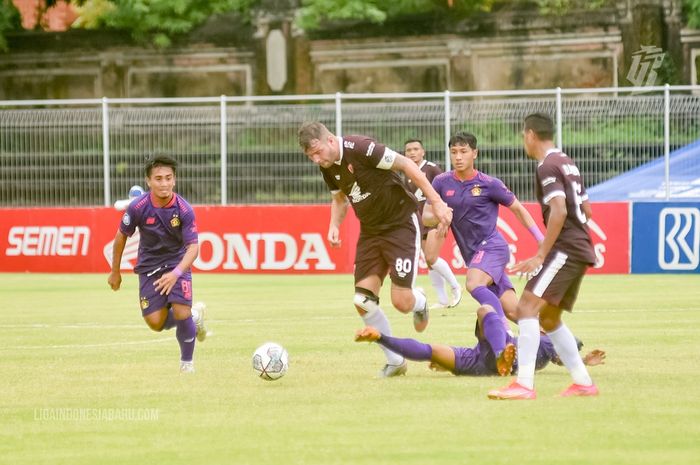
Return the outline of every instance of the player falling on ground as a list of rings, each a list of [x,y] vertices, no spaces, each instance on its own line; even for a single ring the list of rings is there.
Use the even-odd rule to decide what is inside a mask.
[[[393,306],[403,313],[413,312],[414,328],[422,332],[428,324],[428,307],[425,295],[414,288],[420,245],[420,229],[415,197],[408,192],[397,171],[403,172],[433,203],[440,232],[444,234],[451,220],[451,212],[437,194],[418,167],[410,160],[371,138],[357,135],[340,137],[333,134],[320,122],[302,124],[298,134],[299,144],[309,160],[318,165],[332,196],[329,228],[327,238],[333,248],[341,245],[340,226],[346,215],[350,202],[362,228],[357,242],[354,274],[355,286],[354,305],[366,324],[376,327],[386,334],[391,334],[391,325],[379,305],[379,292],[384,279],[388,273],[392,282],[391,297]],[[379,375],[385,377],[405,374],[407,365],[403,357],[384,348],[387,363]]]
[[[145,166],[146,181],[150,190],[131,202],[124,213],[114,240],[112,269],[107,282],[114,291],[119,290],[121,283],[120,263],[126,240],[139,228],[140,236],[137,265],[134,270],[139,276],[139,293],[142,316],[151,329],[158,332],[175,326],[181,354],[180,371],[184,373],[194,372],[193,355],[196,336],[201,342],[206,336],[203,305],[196,309],[193,321],[191,265],[198,255],[198,238],[194,211],[187,201],[174,192],[176,178],[177,162],[169,157],[161,155],[149,159]]]
[[[527,155],[538,162],[536,173],[536,193],[547,229],[544,240],[540,245],[536,255],[515,265],[512,270],[531,276],[517,305],[519,336],[517,350],[519,369],[517,379],[505,388],[490,391],[487,396],[492,399],[534,399],[536,395],[534,388],[534,375],[538,350],[540,326],[546,331],[562,362],[572,376],[574,383],[560,395],[565,396],[595,396],[599,392],[578,354],[574,336],[561,319],[563,310],[572,311],[585,271],[595,262],[595,254],[586,224],[591,215],[591,209],[580,172],[574,162],[553,144],[554,124],[548,114],[534,113],[525,117],[523,129],[523,142]]]
[[[459,376],[491,376],[496,375],[505,376],[517,372],[518,368],[514,345],[518,340],[507,333],[494,309],[487,305],[482,305],[477,310],[478,323],[475,332],[478,342],[475,347],[459,347],[442,344],[426,344],[410,338],[398,338],[384,335],[375,328],[368,326],[356,332],[355,339],[358,342],[366,341],[375,342],[413,361],[429,361],[431,369],[438,371],[447,371]],[[561,365],[559,358],[549,338],[545,334],[540,334],[540,344],[536,359],[536,369],[540,370],[550,362]],[[592,366],[604,363],[606,355],[604,351],[596,349],[583,356],[583,363]],[[579,343],[579,351],[583,344]]]
[[[421,246],[428,269],[429,278],[437,294],[438,302],[430,308],[451,308],[458,305],[462,296],[461,287],[449,265],[444,259],[439,256],[445,237],[438,234],[437,230],[433,227],[423,229]],[[433,179],[444,171],[437,164],[425,160],[425,150],[421,140],[413,138],[408,140],[404,143],[404,155],[414,162],[425,175],[428,181],[432,183]],[[426,199],[421,190],[408,178],[406,182],[409,191],[413,193],[419,204],[419,212],[422,212]],[[450,288],[450,297],[448,297],[445,287],[446,282]]]
[[[489,305],[495,309],[506,328],[509,328],[503,308],[508,309],[512,320],[517,300],[512,284],[505,272],[510,258],[510,251],[506,241],[497,229],[499,205],[508,207],[539,243],[542,239],[542,234],[529,213],[502,181],[476,170],[474,164],[478,154],[476,137],[470,133],[460,132],[451,137],[449,142],[450,156],[454,170],[438,175],[433,181],[433,187],[453,211],[453,219],[451,229],[463,258],[467,266],[466,287],[474,299],[482,305]],[[429,201],[424,208],[423,221],[427,226],[436,223]]]

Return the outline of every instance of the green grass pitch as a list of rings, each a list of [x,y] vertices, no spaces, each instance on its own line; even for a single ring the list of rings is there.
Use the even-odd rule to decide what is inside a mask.
[[[120,292],[109,290],[105,275],[0,274],[2,312],[0,350],[0,464],[433,464],[700,464],[700,279],[696,276],[587,276],[575,312],[564,319],[588,349],[601,348],[608,352],[607,364],[590,369],[602,392],[599,398],[565,399],[553,397],[571,382],[565,369],[550,365],[536,377],[538,400],[530,402],[500,402],[487,400],[486,392],[509,381],[502,378],[468,378],[430,372],[426,364],[411,362],[406,377],[384,380],[374,378],[384,359],[376,346],[351,340],[361,322],[351,305],[352,279],[349,275],[284,276],[195,275],[195,299],[207,301],[209,325],[214,334],[195,349],[196,375],[179,375],[179,352],[174,332],[152,333],[140,318],[136,277],[127,274]],[[433,312],[428,330],[416,338],[425,341],[473,346],[474,302],[467,294],[457,309]],[[285,345],[290,355],[290,372],[278,382],[258,380],[251,367],[251,354],[258,345],[269,340]],[[381,298],[395,335],[415,337],[411,317],[391,309],[386,285]],[[418,281],[433,296],[426,276]]]

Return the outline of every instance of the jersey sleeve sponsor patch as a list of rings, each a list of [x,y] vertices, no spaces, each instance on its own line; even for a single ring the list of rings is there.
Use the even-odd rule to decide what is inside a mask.
[[[377,166],[377,168],[386,170],[391,169],[397,157],[398,153],[386,147],[384,153],[380,161]]]

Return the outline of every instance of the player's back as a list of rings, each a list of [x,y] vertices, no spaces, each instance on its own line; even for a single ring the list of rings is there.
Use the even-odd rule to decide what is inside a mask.
[[[537,166],[537,198],[542,207],[543,218],[546,225],[551,211],[550,202],[554,197],[561,197],[565,199],[567,213],[564,225],[555,243],[554,248],[562,251],[574,259],[591,264],[595,262],[595,255],[586,223],[587,219],[581,204],[588,199],[581,174],[573,160],[564,153],[558,150],[550,150],[543,161]]]

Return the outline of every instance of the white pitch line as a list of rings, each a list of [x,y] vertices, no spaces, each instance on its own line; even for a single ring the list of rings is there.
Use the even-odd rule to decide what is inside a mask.
[[[76,344],[56,345],[34,346],[16,346],[5,348],[0,347],[0,351],[5,350],[26,350],[49,349],[54,349],[77,348],[81,349],[86,348],[93,348],[108,347],[130,345],[143,345],[161,343],[167,341],[173,341],[172,336],[167,338],[163,338],[144,341],[136,341],[118,342],[95,344]]]

